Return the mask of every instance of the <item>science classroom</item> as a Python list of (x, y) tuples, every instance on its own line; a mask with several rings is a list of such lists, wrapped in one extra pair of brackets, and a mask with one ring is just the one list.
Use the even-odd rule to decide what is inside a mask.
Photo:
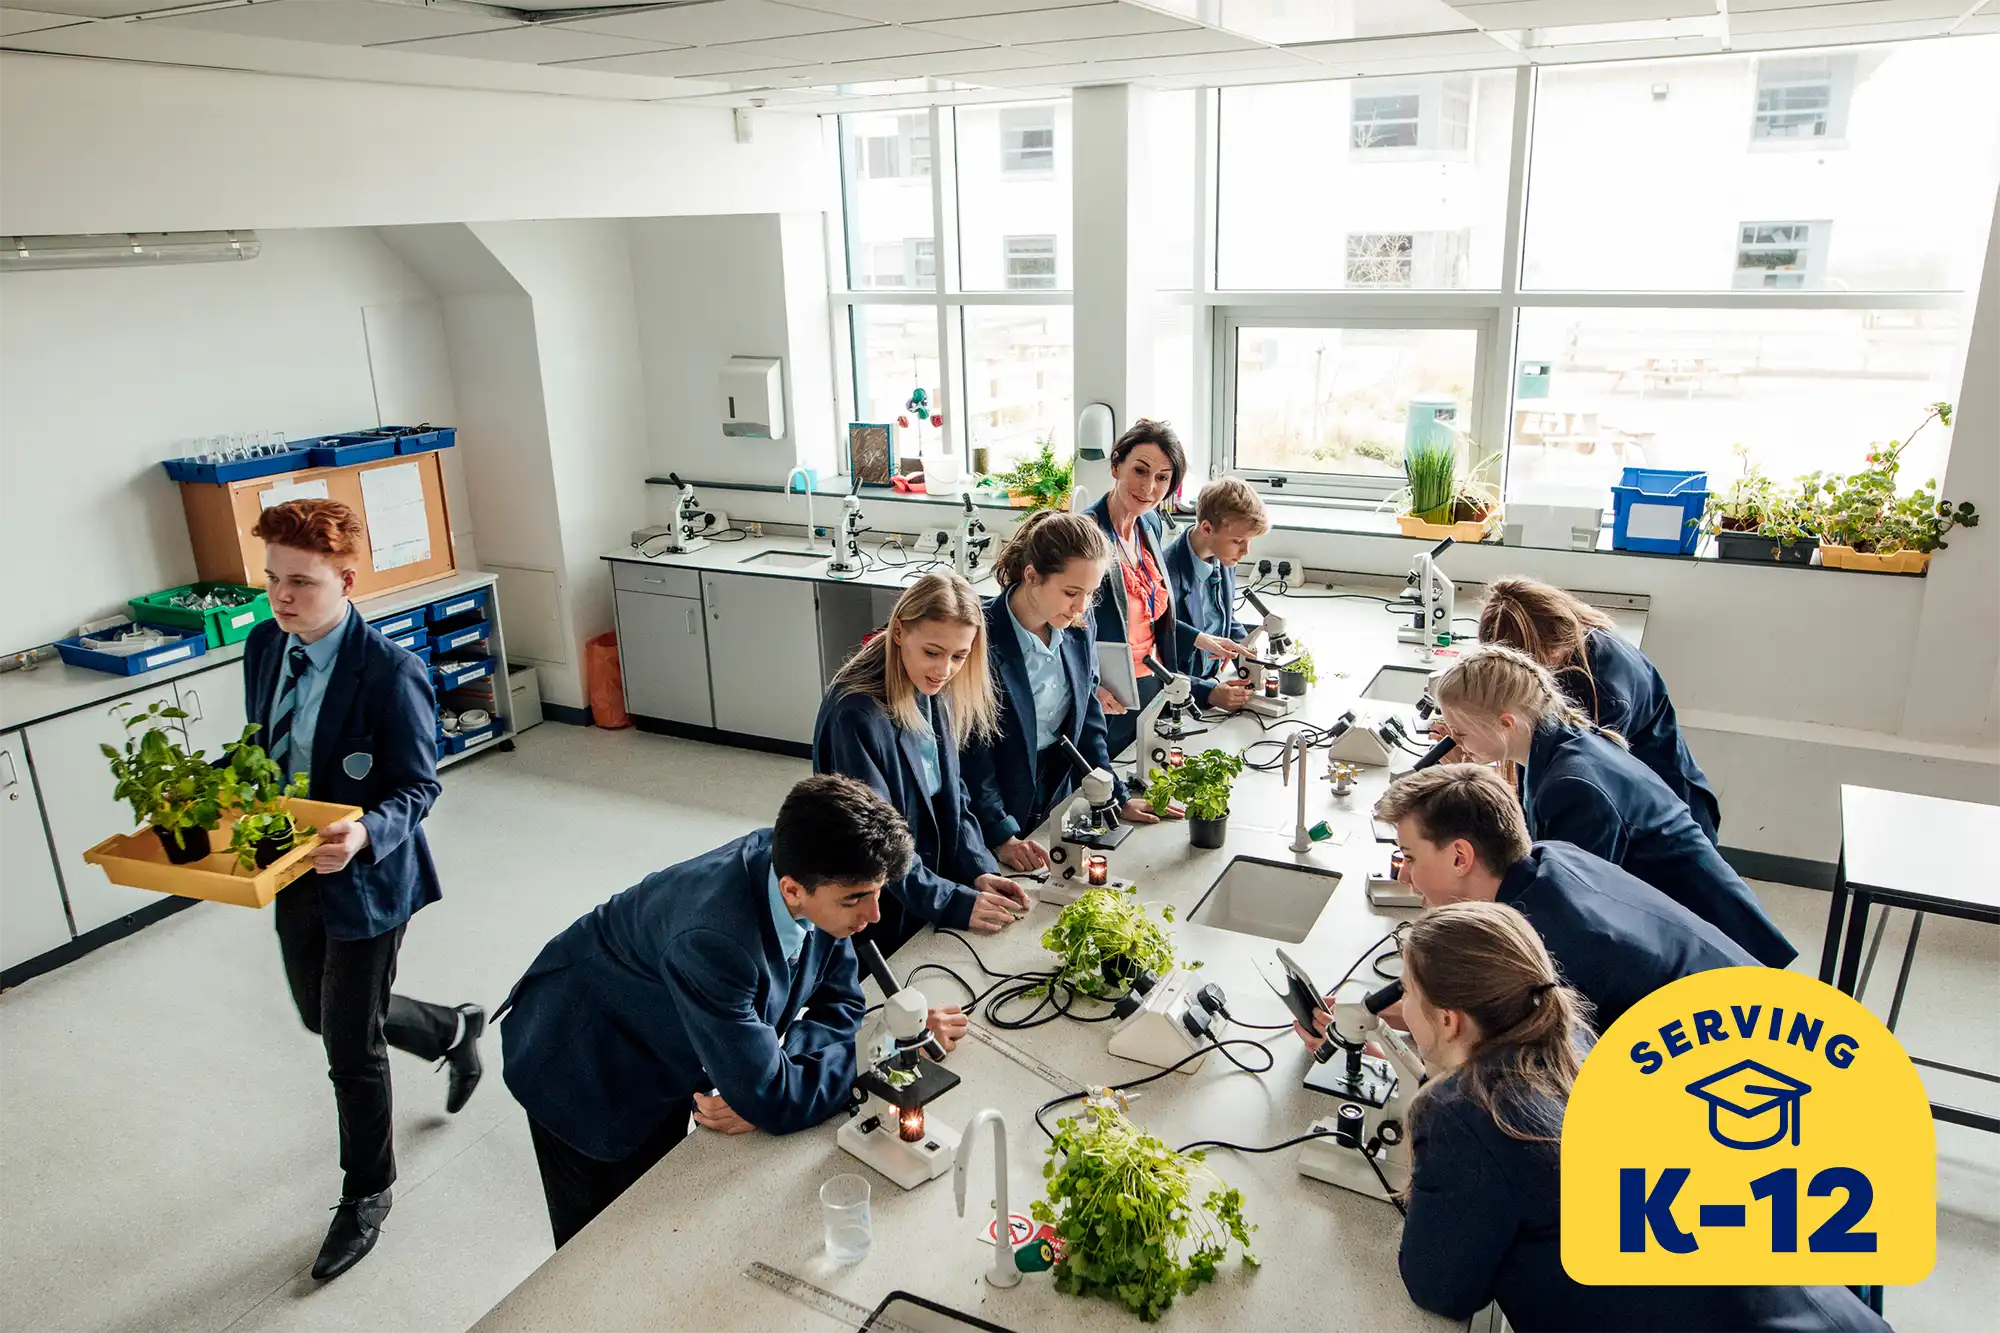
[(0, 625), (0, 1330), (786, 1331), (853, 1330), (1970, 1330), (2000, 1304), (2000, 547), (2000, 189), (2000, 0), (540, 0), (7, 0), (0, 46), (0, 512), (14, 537)]

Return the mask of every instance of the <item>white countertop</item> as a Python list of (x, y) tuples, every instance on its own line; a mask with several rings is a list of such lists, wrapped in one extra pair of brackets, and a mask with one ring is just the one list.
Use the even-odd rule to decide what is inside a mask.
[[(196, 674), (239, 660), (244, 650), (240, 641), (152, 671), (124, 677), (70, 665), (58, 659), (45, 660), (30, 668), (0, 674), (0, 731), (10, 730), (131, 693), (155, 688), (161, 683)], [(463, 569), (450, 575), (355, 602), (365, 619), (374, 620), (496, 582), (494, 573)]]
[[(957, 1218), (947, 1178), (905, 1193), (836, 1147), (837, 1119), (800, 1135), (726, 1137), (699, 1130), (488, 1314), (479, 1330), (580, 1328), (825, 1329), (822, 1317), (741, 1275), (759, 1260), (870, 1309), (894, 1289), (907, 1290), (1013, 1329), (1125, 1329), (1138, 1322), (1120, 1303), (1058, 1295), (1047, 1275), (1028, 1275), (1011, 1291), (987, 1288), (980, 1277), (991, 1253), (979, 1237), (991, 1215), (991, 1148), (984, 1135), (975, 1147), (967, 1219)], [(1288, 846), (1296, 799), (1275, 773), (1245, 772), (1236, 789), (1226, 846), (1218, 851), (1193, 850), (1180, 822), (1138, 828), (1111, 857), (1113, 873), (1137, 881), (1143, 901), (1177, 908), (1175, 935), (1183, 960), (1201, 960), (1200, 979), (1221, 984), (1237, 1017), (1258, 1024), (1284, 1021), (1285, 1009), (1255, 970), (1275, 942), (1195, 924), (1187, 918), (1235, 855), (1330, 868), (1343, 877), (1304, 942), (1283, 946), (1325, 986), (1408, 912), (1372, 909), (1363, 892), (1367, 872), (1386, 867), (1388, 848), (1373, 842), (1368, 811), (1390, 777), (1384, 768), (1364, 768), (1357, 791), (1337, 801), (1323, 780), (1325, 753), (1314, 752), (1306, 819), (1330, 821), (1337, 837), (1295, 857)], [(1208, 1164), (1243, 1194), (1261, 1270), (1226, 1261), (1215, 1284), (1177, 1299), (1160, 1326), (1190, 1329), (1417, 1329), (1448, 1326), (1409, 1303), (1396, 1266), (1401, 1222), (1391, 1207), (1296, 1174), (1297, 1148), (1260, 1156), (1213, 1149)], [(1035, 1107), (1072, 1087), (1139, 1077), (1153, 1070), (1107, 1054), (1109, 1027), (1066, 1020), (997, 1037), (1073, 1086), (1059, 1086), (985, 1039), (980, 1020), (950, 1061), (964, 1082), (929, 1109), (956, 1127), (986, 1106), (1002, 1110), (1009, 1124), (1011, 1208), (1021, 1214), (1041, 1192), (1046, 1141), (1031, 1119)], [(1214, 1052), (1194, 1075), (1175, 1075), (1139, 1090), (1131, 1117), (1173, 1147), (1209, 1137), (1260, 1146), (1301, 1134), (1336, 1103), (1300, 1084), (1309, 1056), (1289, 1033), (1225, 1032), (1266, 1038), (1277, 1065), (1261, 1077), (1237, 1071)], [(1419, 666), (1418, 650), (1393, 638), (1400, 621), (1369, 600), (1337, 600), (1321, 591), (1281, 599), (1293, 631), (1313, 648), (1321, 677), (1296, 717), (1327, 723), (1352, 703), (1382, 664)], [(874, 1243), (870, 1258), (842, 1269), (823, 1257), (816, 1190), (825, 1179), (858, 1171), (873, 1185)], [(999, 936), (971, 936), (988, 966), (1001, 973), (1049, 966), (1039, 938), (1059, 909), (1044, 904)], [(900, 976), (922, 962), (942, 962), (985, 987), (962, 943), (930, 933), (907, 944), (891, 962)], [(1238, 716), (1183, 746), (1237, 748), (1293, 729)], [(934, 1004), (963, 1000), (948, 978), (930, 972), (917, 983)], [(1637, 639), (1644, 613), (1614, 612), (1622, 632)], [(714, 568), (712, 551), (672, 560)]]
[[(861, 586), (901, 590), (923, 572), (950, 570), (950, 560), (940, 562), (895, 551), (888, 559), (906, 561), (901, 564), (884, 561), (881, 543), (864, 537), (861, 546), (868, 565), (859, 576), (833, 576), (826, 571), (826, 561), (832, 557), (827, 538), (821, 537), (810, 548), (821, 558), (808, 566), (757, 559), (770, 552), (801, 552), (808, 549), (804, 536), (760, 535), (722, 541), (711, 540), (707, 546), (685, 555), (645, 555), (629, 547), (607, 553), (601, 558), (607, 561), (682, 568), (702, 572), (731, 573), (828, 583), (853, 583)], [(999, 591), (991, 576), (991, 558), (998, 550), (1002, 538), (996, 534), (973, 586), (985, 597)], [(660, 538), (649, 544), (657, 550)]]

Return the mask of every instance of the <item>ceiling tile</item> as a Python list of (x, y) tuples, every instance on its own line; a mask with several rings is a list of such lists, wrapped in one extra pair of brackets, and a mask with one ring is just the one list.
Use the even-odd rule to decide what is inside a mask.
[(1455, 0), (1453, 7), (1481, 28), (1506, 30), (1645, 21), (1713, 15), (1718, 12), (1717, 0), (1489, 0)]
[(1509, 68), (1528, 63), (1528, 56), (1496, 45), (1490, 52), (1476, 55), (1463, 54), (1328, 61), (1322, 67), (1325, 72), (1321, 77), (1332, 75), (1340, 77), (1390, 77), (1428, 73), (1444, 73)]
[[(804, 9), (767, 0), (715, 0), (707, 3), (579, 20), (573, 25), (586, 30), (654, 42), (664, 46), (687, 45), (708, 46), (811, 34), (867, 26), (867, 20)], [(525, 8), (533, 0), (518, 0)]]
[(1221, 28), (1267, 42), (1285, 44), (1464, 29), (1470, 20), (1443, 0), (1353, 0), (1349, 3), (1302, 4), (1297, 0), (1208, 0), (1197, 16)]
[(364, 0), (266, 0), (260, 3), (141, 21), (145, 24), (348, 46), (363, 46), (400, 40), (492, 30), (513, 25), (485, 15), (405, 5), (369, 3)]
[(0, 35), (9, 36), (73, 25), (86, 21), (81, 17), (71, 14), (53, 14), (10, 9), (0, 9)]
[(739, 49), (755, 49), (782, 57), (777, 63), (828, 62), (843, 60), (884, 59), (974, 48), (981, 45), (971, 39), (938, 34), (921, 28), (880, 26), (804, 37), (779, 38), (759, 42), (739, 44)]
[(1880, 23), (1929, 22), (1933, 32), (1942, 32), (1965, 12), (1965, 0), (1890, 0), (1886, 3), (1855, 3), (1817, 4), (1739, 12), (1732, 6), (1730, 25), (1731, 33), (1792, 32), (1859, 27)]
[(170, 11), (194, 4), (212, 3), (212, 0), (37, 0), (33, 7), (34, 11), (95, 18), (126, 17), (139, 14)]
[(921, 72), (928, 76), (951, 76), (1001, 68), (1019, 68), (1028, 63), (1020, 51), (1011, 48), (987, 46), (924, 54), (920, 56), (898, 58), (894, 63), (900, 66), (921, 67)]
[(1500, 48), (1495, 39), (1480, 30), (1458, 32), (1363, 39), (1347, 41), (1293, 45), (1286, 49), (1322, 62), (1340, 64), (1411, 57), (1482, 56)]
[(380, 44), (380, 49), (464, 58), (536, 64), (545, 64), (668, 49), (663, 45), (555, 25), (541, 24), (485, 32)]
[(799, 65), (800, 61), (765, 51), (750, 53), (745, 48), (761, 47), (764, 43), (743, 43), (709, 48), (682, 48), (648, 53), (623, 55), (561, 63), (560, 68), (662, 77), (714, 77)]
[(1183, 30), (1198, 26), (1168, 15), (1109, 1), (1057, 9), (917, 23), (917, 27), (983, 42), (1016, 45)]
[(1949, 25), (1950, 20), (1916, 20), (1900, 22), (1859, 23), (1849, 26), (1735, 33), (1732, 28), (1732, 49), (1742, 51), (1778, 50), (1795, 48), (1897, 41), (1935, 37), (1943, 34)]
[(1258, 47), (1248, 51), (1073, 63), (1057, 66), (1040, 66), (965, 75), (965, 82), (1006, 86), (1043, 85), (1054, 86), (1139, 81), (1174, 75), (1202, 74), (1212, 75), (1273, 68), (1296, 69), (1306, 78), (1325, 73), (1312, 63), (1281, 49)]
[(1240, 36), (1210, 28), (1195, 28), (1181, 31), (1137, 34), (1059, 42), (1020, 44), (1010, 49), (1055, 63), (1221, 52), (1259, 49), (1262, 44)]
[(932, 20), (974, 17), (1073, 7), (1082, 0), (784, 0), (798, 7), (880, 22), (911, 23)]

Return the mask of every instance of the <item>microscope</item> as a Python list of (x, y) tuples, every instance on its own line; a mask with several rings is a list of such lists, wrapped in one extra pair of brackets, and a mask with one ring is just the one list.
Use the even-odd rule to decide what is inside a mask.
[(1416, 557), (1398, 601), (1414, 604), (1413, 623), (1398, 630), (1398, 641), (1420, 645), (1422, 661), (1431, 662), (1438, 647), (1451, 647), (1456, 585), (1437, 568), (1436, 560), (1455, 540), (1447, 536), (1429, 551)]
[(669, 473), (669, 479), (678, 489), (678, 501), (663, 550), (672, 554), (685, 554), (707, 547), (711, 543), (699, 534), (709, 526), (713, 517), (701, 509), (692, 485), (682, 481), (676, 473)]
[(963, 505), (953, 552), (954, 567), (957, 573), (971, 581), (977, 577), (981, 560), (992, 539), (981, 519), (977, 516), (970, 493), (960, 496)]
[(864, 567), (859, 545), (859, 535), (867, 529), (858, 495), (862, 477), (856, 474), (850, 494), (843, 499), (842, 514), (836, 529), (833, 541), (834, 552), (827, 565), (828, 575), (852, 578), (861, 575)]
[(945, 1053), (927, 1026), (928, 1003), (920, 991), (899, 985), (873, 942), (859, 939), (853, 944), (858, 959), (883, 992), (883, 1006), (864, 1022), (856, 1037), (857, 1073), (847, 1122), (836, 1132), (838, 1146), (908, 1191), (951, 1170), (961, 1138), (949, 1125), (927, 1123), (925, 1106), (959, 1085), (959, 1077), (939, 1064)]
[(1135, 732), (1133, 773), (1127, 785), (1142, 791), (1147, 784), (1148, 763), (1164, 767), (1167, 763), (1167, 749), (1154, 741), (1176, 741), (1208, 731), (1207, 725), (1183, 723), (1193, 709), (1191, 682), (1187, 676), (1171, 671), (1152, 653), (1144, 658), (1146, 666), (1162, 680), (1162, 687), (1140, 715)]
[[(1409, 1186), (1410, 1164), (1406, 1130), (1408, 1107), (1425, 1078), (1423, 1061), (1407, 1034), (1384, 1022), (1379, 1014), (1404, 996), (1400, 979), (1372, 991), (1359, 981), (1344, 986), (1333, 998), (1331, 1022), (1303, 1082), (1307, 1088), (1336, 1097), (1341, 1103), (1334, 1115), (1314, 1121), (1313, 1130), (1322, 1135), (1303, 1144), (1299, 1160), (1300, 1173), (1385, 1202)], [(1298, 965), (1280, 949), (1277, 956), (1287, 975), (1286, 1003), (1308, 1028), (1319, 995)], [(1365, 1053), (1371, 1041), (1383, 1052), (1381, 1058)]]
[(1292, 648), (1285, 619), (1271, 611), (1255, 592), (1246, 589), (1244, 595), (1246, 600), (1263, 618), (1244, 640), (1246, 655), (1243, 661), (1251, 694), (1244, 706), (1245, 710), (1274, 718), (1285, 717), (1299, 705), (1295, 697), (1283, 695), (1278, 687), (1278, 673)]
[(1049, 877), (1037, 894), (1040, 901), (1064, 905), (1074, 901), (1090, 888), (1107, 887), (1123, 892), (1131, 882), (1111, 876), (1107, 853), (1119, 846), (1132, 830), (1119, 819), (1113, 774), (1090, 766), (1067, 736), (1059, 737), (1056, 742), (1078, 778), (1078, 787), (1062, 811), (1057, 827), (1058, 837), (1051, 847)]

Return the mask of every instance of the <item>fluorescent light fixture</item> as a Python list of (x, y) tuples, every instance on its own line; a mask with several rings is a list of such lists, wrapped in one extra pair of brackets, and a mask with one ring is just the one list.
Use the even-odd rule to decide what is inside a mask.
[(138, 266), (166, 264), (220, 262), (255, 259), (262, 246), (254, 230), (25, 236), (0, 236), (0, 272)]
[(1722, 13), (1677, 18), (1556, 26), (1526, 30), (1523, 35), (1523, 47), (1544, 48), (1577, 45), (1698, 38), (1723, 38), (1727, 32), (1727, 19)]

